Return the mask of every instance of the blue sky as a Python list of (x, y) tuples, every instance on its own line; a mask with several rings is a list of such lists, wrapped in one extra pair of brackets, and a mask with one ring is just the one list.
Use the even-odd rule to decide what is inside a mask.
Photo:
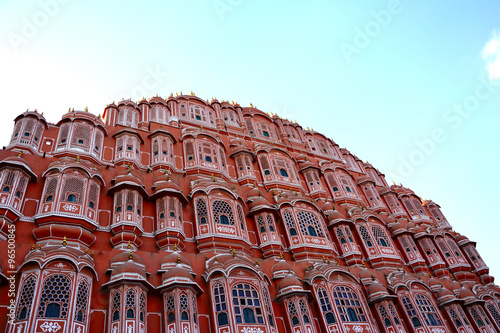
[(315, 1), (261, 1), (239, 0), (175, 1), (78, 1), (72, 0), (4, 1), (0, 2), (0, 93), (2, 97), (0, 141), (7, 145), (15, 115), (27, 109), (39, 109), (50, 122), (57, 122), (69, 107), (101, 114), (106, 104), (124, 98), (138, 98), (192, 91), (204, 99), (234, 100), (245, 106), (252, 103), (264, 111), (276, 113), (325, 134), (386, 174), (387, 179), (411, 188), (424, 199), (431, 199), (438, 203), (454, 228), (474, 240), (494, 275), (500, 278), (500, 263), (496, 257), (500, 250), (500, 224), (495, 209), (500, 199), (499, 151), (500, 135), (500, 37), (494, 33), (500, 30), (500, 1)]

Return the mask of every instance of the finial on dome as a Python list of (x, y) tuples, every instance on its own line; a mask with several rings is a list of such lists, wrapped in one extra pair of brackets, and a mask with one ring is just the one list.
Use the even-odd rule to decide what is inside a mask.
[(250, 107), (253, 107), (253, 105), (254, 104), (250, 103)]
[(77, 155), (76, 160), (78, 163), (80, 160), (80, 155)]
[(131, 249), (131, 243), (132, 242), (128, 241), (127, 248), (130, 249)]
[(91, 256), (93, 259), (94, 255), (94, 251), (92, 251)]
[(133, 256), (133, 254), (132, 249), (129, 253), (129, 260), (132, 260)]
[(174, 251), (178, 251), (177, 244), (174, 244)]
[(127, 165), (127, 169), (128, 173), (131, 173), (131, 165)]
[(42, 246), (41, 248), (41, 244), (38, 244), (38, 250), (41, 250)]
[(281, 258), (279, 259), (284, 259), (283, 254), (281, 251), (279, 257)]
[(22, 157), (23, 151), (21, 150), (20, 152), (19, 150), (18, 157)]
[(180, 264), (181, 263), (181, 259), (180, 255), (178, 255), (177, 260), (177, 264)]
[(191, 92), (191, 96), (195, 96), (194, 92), (192, 90)]
[(32, 244), (31, 250), (32, 252), (35, 248), (35, 244)]
[(88, 255), (88, 250), (86, 247), (84, 254), (87, 255)]
[(64, 236), (63, 239), (62, 245), (65, 246), (67, 245), (66, 236)]
[(84, 111), (87, 112), (88, 112), (88, 107), (85, 107)]

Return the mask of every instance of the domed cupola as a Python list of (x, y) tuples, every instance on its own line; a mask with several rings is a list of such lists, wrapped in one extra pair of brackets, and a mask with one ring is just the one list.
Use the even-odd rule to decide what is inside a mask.
[(42, 154), (40, 142), (41, 144), (43, 136), (45, 130), (48, 129), (48, 125), (44, 117), (36, 111), (28, 111), (28, 110), (14, 119), (15, 123), (14, 130), (11, 137), (10, 143), (7, 149), (12, 150), (21, 150), (26, 151), (32, 154), (38, 155)]

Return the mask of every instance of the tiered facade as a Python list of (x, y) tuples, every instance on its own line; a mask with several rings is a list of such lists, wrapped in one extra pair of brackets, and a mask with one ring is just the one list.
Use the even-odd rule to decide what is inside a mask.
[(128, 100), (106, 106), (102, 118), (85, 111), (71, 110), (55, 125), (33, 110), (17, 116), (10, 142), (0, 153), (0, 309), (0, 327), (9, 333), (36, 332), (118, 333), (169, 332), (263, 333), (376, 332), (500, 332), (500, 290), (477, 251), (474, 242), (454, 231), (436, 203), (420, 199), (412, 190), (399, 185), (388, 185), (382, 173), (323, 135), (275, 115), (270, 116), (260, 110), (214, 99), (205, 101), (193, 95), (182, 95), (165, 99), (157, 97), (135, 103)]

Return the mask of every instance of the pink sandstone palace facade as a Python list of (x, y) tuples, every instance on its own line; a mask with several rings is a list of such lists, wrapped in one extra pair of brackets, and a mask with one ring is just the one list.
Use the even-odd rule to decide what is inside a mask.
[(40, 332), (112, 333), (173, 332), (253, 333), (388, 332), (393, 333), (500, 332), (500, 291), (473, 242), (453, 230), (437, 203), (422, 199), (409, 188), (387, 184), (383, 173), (323, 135), (275, 115), (271, 116), (260, 110), (214, 99), (204, 101), (193, 94), (143, 100), (137, 103), (127, 100), (107, 105), (101, 118), (85, 111), (69, 110), (58, 123), (50, 123), (37, 111), (27, 111), (16, 117), (10, 142), (0, 152), (0, 331), (9, 333)]

